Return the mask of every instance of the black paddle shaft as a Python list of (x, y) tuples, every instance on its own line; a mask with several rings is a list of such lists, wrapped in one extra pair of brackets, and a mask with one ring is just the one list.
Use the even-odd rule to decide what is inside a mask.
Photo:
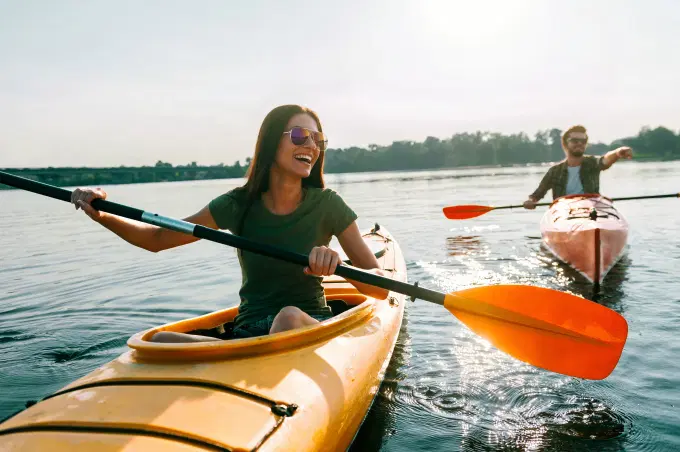
[[(138, 221), (162, 227), (243, 250), (304, 266), (309, 265), (309, 256), (293, 252), (257, 242), (232, 234), (184, 221), (162, 216), (102, 199), (94, 199), (91, 204), (95, 209), (112, 214)], [(336, 269), (335, 274), (345, 278), (366, 284), (375, 286), (438, 304), (443, 305), (446, 295), (442, 293), (400, 281), (376, 275), (348, 265), (340, 264)], [(68, 190), (28, 179), (0, 171), (0, 183), (70, 203), (72, 192)]]

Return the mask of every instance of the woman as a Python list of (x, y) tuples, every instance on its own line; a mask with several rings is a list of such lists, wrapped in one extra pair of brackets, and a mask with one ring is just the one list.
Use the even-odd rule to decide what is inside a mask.
[[(327, 143), (318, 116), (312, 110), (296, 105), (283, 105), (272, 110), (263, 121), (245, 185), (213, 199), (207, 206), (184, 220), (215, 229), (226, 229), (250, 239), (309, 255), (309, 265), (303, 269), (296, 265), (244, 251), (238, 253), (243, 277), (238, 314), (234, 321), (233, 338), (254, 337), (288, 330), (314, 324), (331, 317), (332, 313), (325, 300), (320, 277), (333, 274), (340, 261), (339, 254), (327, 246), (334, 234), (354, 265), (382, 275), (377, 260), (363, 240), (356, 223), (357, 216), (334, 191), (324, 188), (323, 170), (324, 154)], [(131, 244), (153, 252), (157, 252), (197, 241), (196, 237), (97, 211), (89, 204), (96, 198), (106, 199), (106, 193), (100, 190), (76, 189), (71, 197), (76, 209), (82, 209), (87, 215)], [(220, 340), (212, 337), (159, 331), (152, 339), (159, 342), (195, 342)], [(389, 291), (351, 281), (363, 293), (384, 300)]]

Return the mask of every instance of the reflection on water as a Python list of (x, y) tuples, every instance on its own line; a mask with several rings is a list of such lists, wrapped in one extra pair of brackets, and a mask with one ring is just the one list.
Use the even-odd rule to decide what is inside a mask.
[(407, 306), (404, 313), (404, 318), (390, 364), (386, 371), (383, 382), (370, 410), (352, 445), (349, 450), (353, 452), (374, 451), (380, 450), (382, 446), (390, 437), (396, 433), (395, 420), (397, 413), (397, 407), (396, 396), (399, 390), (399, 386), (406, 377), (404, 370), (409, 367), (410, 362), (409, 357), (410, 343), (411, 339), (408, 330), (408, 316), (409, 306)]
[(593, 289), (590, 299), (599, 303), (624, 315), (624, 310), (623, 301), (626, 297), (625, 284), (629, 279), (629, 269), (633, 264), (632, 260), (627, 253), (614, 265), (605, 277), (599, 287)]
[(551, 266), (558, 267), (559, 274), (563, 277), (565, 282), (564, 289), (570, 292), (599, 303), (623, 315), (624, 313), (621, 301), (625, 298), (625, 284), (628, 280), (628, 270), (632, 264), (632, 260), (629, 253), (624, 254), (616, 264), (609, 271), (599, 286), (594, 285), (587, 280), (577, 271), (568, 265), (555, 258), (545, 246), (541, 245), (541, 256), (547, 267)]
[(483, 245), (483, 242), (480, 236), (461, 236), (449, 237), (446, 239), (448, 252), (449, 256), (465, 256), (473, 254), (479, 254)]

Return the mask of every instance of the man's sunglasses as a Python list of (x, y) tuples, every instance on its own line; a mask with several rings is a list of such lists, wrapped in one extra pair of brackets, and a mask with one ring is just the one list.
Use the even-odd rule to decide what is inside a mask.
[(300, 127), (294, 127), (289, 131), (283, 132), (284, 135), (289, 135), (292, 143), (297, 146), (303, 146), (311, 138), (321, 151), (326, 151), (328, 141), (325, 135), (321, 132), (319, 132)]
[(569, 138), (568, 142), (579, 144), (585, 144), (587, 143), (587, 139), (585, 138)]

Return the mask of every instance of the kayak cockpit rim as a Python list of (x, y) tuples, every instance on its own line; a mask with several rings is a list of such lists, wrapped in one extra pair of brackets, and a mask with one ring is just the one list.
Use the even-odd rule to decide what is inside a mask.
[(341, 335), (354, 328), (360, 323), (369, 321), (376, 310), (376, 303), (389, 304), (388, 300), (376, 300), (365, 296), (357, 292), (351, 293), (350, 289), (337, 288), (341, 292), (327, 291), (328, 301), (340, 299), (354, 306), (343, 312), (317, 324), (273, 334), (251, 338), (235, 339), (189, 343), (167, 343), (153, 342), (149, 340), (157, 333), (163, 331), (185, 333), (196, 329), (209, 328), (231, 321), (236, 315), (238, 308), (234, 307), (211, 313), (198, 317), (155, 327), (135, 334), (128, 340), (127, 345), (134, 350), (136, 358), (153, 360), (184, 361), (189, 360), (222, 359), (234, 357), (242, 358), (297, 348), (320, 342), (325, 339)]

